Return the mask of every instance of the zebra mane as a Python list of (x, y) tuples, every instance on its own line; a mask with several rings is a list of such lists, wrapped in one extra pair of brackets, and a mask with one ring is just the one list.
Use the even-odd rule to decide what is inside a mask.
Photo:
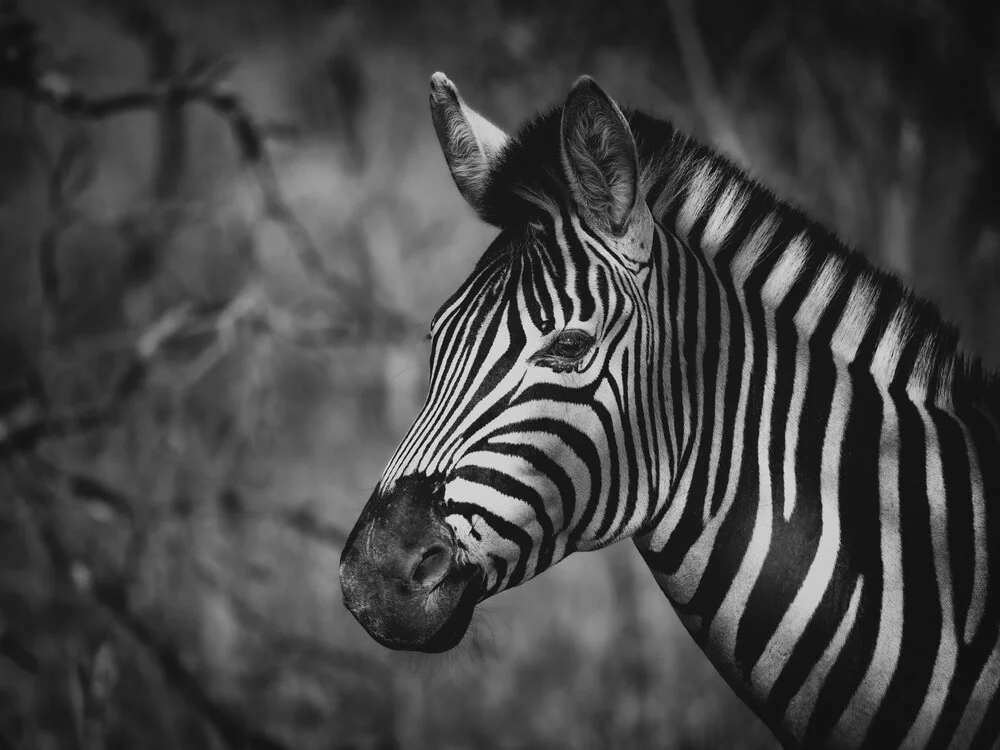
[[(562, 104), (540, 113), (528, 121), (514, 134), (491, 167), (484, 199), (483, 216), (492, 224), (499, 227), (521, 225), (550, 212), (552, 208), (562, 205), (570, 198), (570, 191), (560, 159), (560, 131)], [(675, 137), (676, 131), (670, 123), (634, 109), (623, 106), (622, 110), (635, 136), (644, 189), (648, 193), (649, 183), (662, 163), (663, 145)]]
[[(957, 327), (945, 320), (932, 302), (916, 293), (896, 274), (877, 267), (861, 252), (849, 246), (827, 227), (811, 217), (800, 206), (780, 197), (721, 154), (686, 134), (675, 131), (668, 146), (655, 156), (659, 164), (646, 166), (653, 184), (646, 194), (655, 218), (671, 231), (676, 229), (682, 207), (696, 183), (709, 173), (713, 177), (708, 195), (702, 196), (706, 209), (700, 218), (702, 229), (712, 208), (727, 195), (738, 195), (747, 203), (743, 211), (747, 222), (759, 223), (765, 217), (772, 217), (780, 226), (784, 237), (803, 237), (808, 241), (810, 262), (817, 265), (829, 259), (838, 261), (839, 274), (837, 288), (866, 290), (883, 305), (897, 314), (899, 349), (907, 348), (914, 339), (920, 340), (925, 349), (919, 366), (926, 381), (932, 372), (944, 373), (945, 377), (954, 381), (954, 393), (968, 393), (974, 400), (1000, 407), (1000, 378), (975, 355), (964, 350)], [(877, 316), (876, 323), (883, 334), (892, 318)], [(769, 252), (781, 252), (781, 246), (774, 245)], [(742, 237), (739, 229), (732, 234)]]
[[(723, 155), (677, 129), (671, 123), (630, 107), (621, 107), (636, 141), (642, 190), (655, 218), (673, 232), (680, 210), (699, 175), (712, 174), (711, 192), (704, 196), (704, 205), (711, 208), (728, 192), (736, 191), (747, 204), (742, 213), (754, 222), (768, 215), (778, 220), (785, 236), (805, 235), (809, 241), (811, 261), (817, 264), (832, 256), (839, 260), (844, 280), (852, 279), (878, 292), (879, 299), (893, 302), (902, 322), (900, 346), (906, 346), (915, 336), (926, 342), (923, 366), (929, 371), (950, 371), (960, 392), (967, 389), (973, 397), (1000, 406), (1000, 378), (961, 346), (958, 329), (943, 319), (934, 304), (914, 293), (894, 274), (878, 269), (861, 253), (847, 246), (840, 238), (793, 203), (779, 197)], [(572, 200), (560, 160), (561, 104), (530, 118), (512, 137), (492, 165), (480, 214), (494, 225), (508, 230), (544, 224), (545, 217)], [(494, 257), (498, 248), (493, 248), (485, 254)]]

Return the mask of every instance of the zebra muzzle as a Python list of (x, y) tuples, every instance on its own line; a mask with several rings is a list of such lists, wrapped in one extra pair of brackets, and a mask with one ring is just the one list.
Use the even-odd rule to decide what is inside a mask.
[(369, 634), (382, 645), (395, 649), (435, 652), (447, 650), (458, 644), (467, 630), (483, 585), (483, 574), (476, 566), (459, 562), (454, 534), (440, 511), (442, 490), (440, 481), (420, 476), (410, 476), (397, 481), (390, 492), (374, 492), (346, 543), (341, 557), (340, 574), (344, 604)]

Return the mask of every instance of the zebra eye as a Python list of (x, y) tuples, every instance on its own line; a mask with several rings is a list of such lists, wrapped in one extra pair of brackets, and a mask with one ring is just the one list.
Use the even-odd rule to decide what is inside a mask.
[(538, 353), (534, 359), (556, 363), (574, 362), (582, 357), (590, 350), (594, 343), (594, 338), (589, 334), (581, 330), (571, 330), (562, 331), (550, 345)]

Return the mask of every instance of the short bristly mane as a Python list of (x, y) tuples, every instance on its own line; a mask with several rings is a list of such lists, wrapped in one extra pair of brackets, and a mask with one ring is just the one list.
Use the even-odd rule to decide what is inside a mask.
[[(833, 256), (839, 261), (844, 276), (878, 291), (879, 301), (895, 305), (905, 346), (914, 335), (925, 341), (924, 367), (929, 371), (946, 372), (954, 381), (954, 393), (967, 392), (972, 400), (1000, 404), (1000, 380), (976, 357), (961, 350), (957, 328), (944, 321), (935, 307), (906, 288), (896, 276), (879, 269), (792, 203), (781, 199), (719, 153), (674, 128), (670, 123), (632, 108), (622, 108), (637, 143), (641, 186), (655, 218), (671, 231), (675, 231), (679, 213), (695, 182), (705, 194), (697, 197), (709, 207), (725, 193), (738, 194), (743, 207), (741, 220), (758, 222), (767, 215), (778, 219), (786, 236), (804, 235), (808, 240), (812, 262), (819, 263)], [(532, 118), (511, 138), (491, 170), (485, 194), (483, 216), (499, 227), (523, 226), (543, 217), (554, 207), (568, 204), (569, 189), (560, 162), (559, 138), (562, 107), (555, 107)]]

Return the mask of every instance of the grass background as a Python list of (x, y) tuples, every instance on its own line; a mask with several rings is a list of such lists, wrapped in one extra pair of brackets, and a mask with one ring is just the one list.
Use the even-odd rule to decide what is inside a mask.
[[(17, 90), (0, 90), (0, 393), (16, 405), (37, 372), (56, 410), (111, 396), (140, 338), (167, 311), (187, 302), (215, 312), (158, 354), (141, 389), (111, 426), (43, 443), (31, 454), (6, 458), (0, 480), (0, 748), (209, 748), (280, 745), (299, 748), (767, 748), (776, 743), (698, 653), (629, 544), (569, 559), (544, 576), (481, 606), (472, 635), (454, 652), (434, 658), (386, 652), (371, 641), (340, 605), (338, 547), (424, 397), (427, 352), (422, 333), (432, 313), (471, 269), (494, 232), (477, 222), (454, 188), (432, 131), (426, 100), (430, 73), (445, 70), (471, 105), (507, 128), (563, 97), (577, 74), (589, 71), (617, 100), (656, 112), (713, 142), (939, 304), (973, 350), (1000, 362), (1000, 246), (995, 221), (995, 20), (969, 4), (728, 2), (594, 2), (539, 8), (520, 2), (353, 3), (210, 0), (157, 3), (121, 0), (28, 0), (20, 9), (39, 24), (44, 67), (89, 96), (158, 85), (197, 60), (230, 61), (222, 80), (275, 135), (267, 147), (285, 201), (348, 290), (332, 290), (308, 268), (287, 225), (270, 214), (223, 121), (203, 105), (143, 111), (85, 124), (28, 102)], [(38, 263), (50, 252), (61, 282), (54, 301), (43, 294)]]

